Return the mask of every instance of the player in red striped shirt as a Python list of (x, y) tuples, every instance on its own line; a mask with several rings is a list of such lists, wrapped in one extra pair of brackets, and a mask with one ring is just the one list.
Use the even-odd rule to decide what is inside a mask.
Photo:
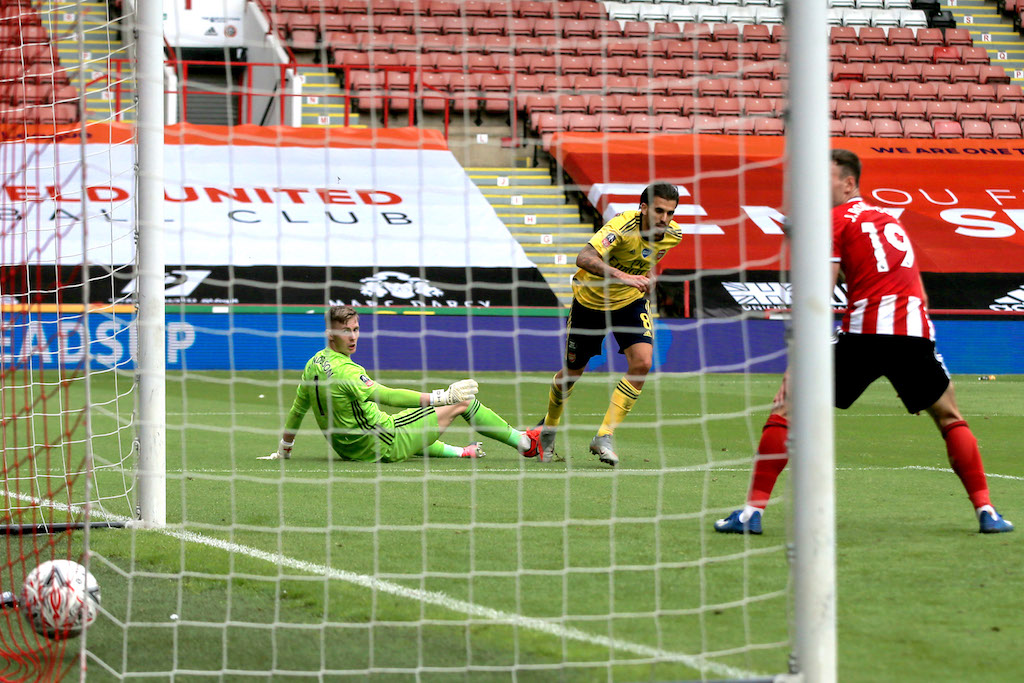
[[(911, 243), (898, 219), (860, 198), (859, 181), (862, 164), (853, 152), (837, 149), (832, 152), (833, 253), (834, 279), (842, 272), (846, 282), (849, 305), (834, 345), (835, 407), (848, 409), (871, 383), (883, 375), (889, 379), (910, 414), (926, 411), (934, 420), (945, 441), (948, 459), (973, 504), (982, 534), (1013, 531), (1013, 524), (1003, 519), (992, 505), (977, 441), (957, 408), (952, 381), (935, 349), (934, 329), (927, 313), (927, 300)], [(777, 479), (788, 461), (786, 446), (788, 431), (786, 398), (787, 384), (785, 377), (762, 432), (745, 507), (714, 523), (717, 532), (762, 534), (762, 515)]]

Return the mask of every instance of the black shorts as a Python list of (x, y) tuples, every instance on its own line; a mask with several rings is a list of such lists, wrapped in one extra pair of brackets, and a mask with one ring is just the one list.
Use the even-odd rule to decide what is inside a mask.
[(933, 405), (944, 393), (951, 379), (932, 340), (896, 335), (852, 334), (839, 333), (834, 345), (835, 377), (835, 406), (841, 409), (849, 408), (870, 384), (881, 376), (888, 377), (909, 413), (917, 413)]
[(651, 318), (649, 301), (645, 298), (641, 298), (619, 309), (611, 311), (594, 310), (583, 305), (574, 299), (567, 322), (567, 340), (565, 360), (567, 368), (575, 370), (585, 367), (590, 358), (600, 354), (602, 342), (610, 330), (619, 346), (620, 355), (627, 348), (637, 343), (653, 344), (653, 327)]

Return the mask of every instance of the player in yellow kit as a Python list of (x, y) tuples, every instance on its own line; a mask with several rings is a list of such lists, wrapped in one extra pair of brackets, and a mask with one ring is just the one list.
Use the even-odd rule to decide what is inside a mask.
[(590, 359), (599, 353), (605, 336), (611, 332), (628, 364), (627, 374), (617, 383), (601, 426), (590, 444), (590, 451), (606, 464), (614, 466), (619, 462), (612, 443), (612, 435), (639, 397), (653, 360), (653, 327), (648, 296), (653, 290), (651, 268), (682, 239), (681, 229), (672, 220), (678, 201), (678, 189), (673, 184), (658, 182), (648, 186), (642, 193), (638, 210), (624, 212), (616, 216), (591, 238), (579, 253), (575, 263), (579, 269), (573, 277), (573, 299), (567, 325), (567, 343), (563, 367), (554, 375), (549, 392), (549, 401), (541, 432), (542, 458), (547, 459), (553, 451), (556, 428), (560, 422), (565, 403)]
[[(477, 381), (470, 379), (455, 382), (447, 388), (427, 393), (390, 388), (373, 381), (351, 357), (356, 350), (360, 332), (358, 313), (351, 306), (333, 306), (325, 313), (329, 344), (307, 362), (276, 453), (272, 457), (290, 458), (295, 438), (304, 415), (312, 409), (318, 425), (339, 457), (345, 460), (398, 462), (420, 453), (434, 457), (481, 457), (483, 452), (479, 442), (460, 449), (437, 440), (457, 416), (461, 416), (480, 434), (499, 440), (515, 448), (526, 458), (540, 455), (539, 429), (519, 432), (475, 398), (478, 388)], [(395, 415), (382, 411), (380, 405), (407, 408)]]

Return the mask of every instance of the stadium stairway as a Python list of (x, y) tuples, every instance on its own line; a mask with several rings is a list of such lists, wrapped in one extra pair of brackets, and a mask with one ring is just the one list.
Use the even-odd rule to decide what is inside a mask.
[[(336, 76), (321, 66), (310, 64), (300, 64), (298, 70), (303, 79), (301, 119), (303, 127), (323, 127), (344, 126), (346, 105)], [(359, 113), (353, 109), (349, 115), (349, 127), (365, 127), (359, 120)]]
[(1012, 20), (1001, 16), (995, 3), (990, 0), (956, 0), (956, 4), (947, 3), (944, 9), (951, 11), (959, 28), (965, 28), (970, 31), (975, 47), (983, 47), (990, 53), (991, 63), (1004, 68), (1011, 78), (1011, 82), (1024, 85), (1024, 39), (1014, 31)]
[(522, 245), (528, 258), (535, 263), (561, 303), (566, 306), (571, 303), (570, 279), (576, 269), (575, 258), (581, 247), (593, 234), (592, 226), (580, 221), (578, 207), (566, 201), (563, 187), (552, 184), (549, 172), (546, 168), (496, 168), (468, 167), (465, 171), (479, 188), (518, 242)]
[[(108, 57), (128, 60), (128, 52), (121, 42), (116, 22), (108, 18), (106, 2), (85, 0), (76, 4), (73, 12), (65, 0), (45, 0), (36, 3), (36, 7), (57, 51), (61, 66), (68, 71), (70, 83), (82, 92), (83, 74), (79, 67), (85, 61), (84, 78), (86, 85), (86, 120), (114, 120), (119, 108), (125, 115), (119, 120), (130, 120), (135, 113), (131, 107), (133, 95), (128, 84), (128, 69), (126, 61), (120, 79), (126, 85), (120, 92), (120, 104), (118, 100), (118, 74), (116, 70), (107, 71), (100, 68)], [(85, 34), (81, 46), (77, 34), (80, 12), (82, 16), (82, 25)]]

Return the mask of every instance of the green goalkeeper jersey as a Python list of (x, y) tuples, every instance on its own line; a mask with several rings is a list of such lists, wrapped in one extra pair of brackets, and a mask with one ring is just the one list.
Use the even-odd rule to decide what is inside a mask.
[(394, 417), (378, 408), (380, 403), (400, 407), (419, 407), (420, 393), (412, 391), (388, 388), (378, 384), (368, 377), (364, 368), (352, 361), (348, 355), (326, 348), (316, 354), (307, 362), (285, 425), (286, 429), (293, 432), (297, 431), (306, 412), (312, 408), (318, 425), (338, 454), (347, 460), (374, 461), (381, 457), (379, 440), (390, 447), (395, 437)]

